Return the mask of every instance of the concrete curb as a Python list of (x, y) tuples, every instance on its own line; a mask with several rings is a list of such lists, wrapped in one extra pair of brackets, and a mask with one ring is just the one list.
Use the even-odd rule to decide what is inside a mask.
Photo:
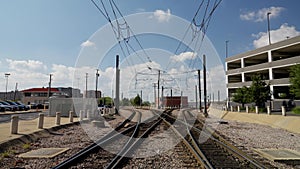
[(14, 112), (2, 112), (1, 111), (0, 116), (3, 115), (15, 115), (20, 114), (35, 113), (39, 113), (44, 112), (42, 110), (36, 111), (37, 110), (33, 111), (28, 111)]

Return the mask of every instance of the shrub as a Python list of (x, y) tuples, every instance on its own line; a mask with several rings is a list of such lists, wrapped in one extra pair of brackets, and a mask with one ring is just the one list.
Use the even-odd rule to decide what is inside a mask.
[(300, 107), (296, 107), (292, 109), (292, 112), (296, 114), (300, 114)]

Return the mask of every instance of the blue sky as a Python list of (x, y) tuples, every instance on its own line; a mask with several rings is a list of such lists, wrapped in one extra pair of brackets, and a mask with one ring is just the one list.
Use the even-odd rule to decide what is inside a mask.
[[(54, 0), (50, 1), (34, 0), (19, 1), (14, 0), (0, 1), (0, 19), (1, 23), (0, 34), (0, 71), (3, 75), (3, 79), (0, 83), (0, 91), (4, 91), (5, 85), (4, 72), (10, 72), (9, 83), (8, 90), (14, 90), (14, 83), (19, 83), (20, 90), (29, 87), (47, 86), (49, 73), (54, 74), (54, 85), (59, 86), (70, 85), (72, 81), (68, 76), (72, 76), (73, 71), (79, 54), (83, 46), (87, 45), (88, 39), (99, 29), (108, 23), (95, 7), (91, 1), (87, 0)], [(267, 23), (265, 16), (266, 11), (272, 11), (270, 17), (272, 41), (275, 42), (281, 40), (288, 35), (290, 37), (299, 35), (300, 27), (299, 17), (300, 13), (298, 8), (300, 5), (300, 1), (296, 0), (283, 1), (265, 0), (254, 0), (250, 1), (238, 0), (223, 0), (214, 13), (210, 23), (206, 34), (215, 48), (222, 61), (224, 61), (225, 51), (225, 41), (228, 40), (229, 55), (234, 55), (265, 45), (266, 41)], [(196, 11), (201, 1), (191, 0), (155, 0), (151, 1), (147, 0), (114, 0), (124, 16), (130, 15), (140, 12), (156, 12), (163, 15), (171, 14), (182, 18), (190, 22)], [(151, 36), (147, 42), (147, 36), (141, 37), (142, 46), (149, 47), (156, 47), (161, 45), (159, 43), (152, 44)], [(169, 51), (174, 51), (174, 41), (165, 41), (161, 43), (163, 49), (170, 47)], [(109, 69), (109, 64), (99, 65)], [(113, 58), (111, 63), (114, 63)]]

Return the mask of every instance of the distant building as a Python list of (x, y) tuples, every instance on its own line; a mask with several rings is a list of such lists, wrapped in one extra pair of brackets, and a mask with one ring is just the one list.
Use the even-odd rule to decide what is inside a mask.
[[(48, 88), (44, 88), (44, 87), (42, 88), (33, 88), (22, 90), (21, 92), (23, 96), (22, 101), (25, 104), (30, 104), (34, 103), (39, 104), (43, 104), (47, 102), (48, 102)], [(59, 95), (60, 93), (60, 91), (56, 88), (51, 88), (50, 96), (54, 95), (55, 94)]]
[(18, 91), (14, 92), (16, 91), (11, 91), (9, 92), (0, 92), (0, 99), (3, 100), (11, 100), (20, 101), (22, 96), (22, 94)]
[(186, 96), (171, 96), (173, 97), (166, 96), (168, 97), (163, 97), (163, 99), (161, 99), (162, 101), (161, 103), (163, 107), (173, 107), (180, 108), (181, 106), (184, 107), (188, 107), (188, 97)]
[(76, 98), (82, 97), (82, 94), (80, 93), (80, 89), (76, 89), (71, 87), (58, 87), (57, 89), (59, 90), (61, 94), (67, 97), (71, 97)]
[[(96, 91), (94, 90), (87, 90), (89, 91), (84, 91), (83, 97), (86, 98), (96, 98)], [(97, 91), (97, 98), (101, 98), (101, 91)]]
[[(44, 104), (47, 102), (49, 102), (48, 95), (48, 86), (47, 88), (41, 87), (43, 88), (33, 88), (27, 89), (20, 91), (22, 94), (22, 99), (21, 99), (23, 103), (28, 104), (34, 103), (39, 104)], [(64, 88), (66, 87), (60, 87), (56, 88), (51, 88), (50, 93), (50, 98), (69, 98), (73, 97), (77, 98), (78, 97), (82, 97), (82, 94), (81, 94), (79, 89), (75, 89), (70, 87)]]

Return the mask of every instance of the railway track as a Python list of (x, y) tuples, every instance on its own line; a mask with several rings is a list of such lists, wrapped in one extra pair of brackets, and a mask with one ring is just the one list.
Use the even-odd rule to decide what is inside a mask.
[(134, 117), (136, 114), (136, 112), (133, 112), (130, 116), (121, 123), (112, 131), (106, 135), (90, 145), (86, 147), (80, 151), (69, 158), (65, 160), (53, 168), (54, 169), (59, 169), (68, 168), (77, 164), (79, 161), (80, 160), (85, 158), (92, 153), (94, 153), (100, 150), (102, 148), (98, 145), (104, 144), (110, 140), (117, 138), (117, 136), (121, 134), (125, 134), (130, 132), (134, 129), (135, 125), (132, 126), (126, 129), (124, 129), (124, 126), (130, 122)]
[[(248, 155), (232, 145), (227, 142), (219, 136), (218, 136), (210, 130), (203, 127), (203, 123), (194, 117), (191, 113), (187, 111), (183, 111), (180, 117), (177, 117), (177, 121), (179, 119), (181, 125), (174, 126), (174, 130), (177, 130), (177, 133), (181, 135), (187, 143), (186, 142), (187, 146), (194, 155), (201, 168), (273, 168), (273, 166), (265, 166), (268, 164), (263, 164), (257, 161)], [(175, 117), (168, 115), (165, 120), (173, 122)], [(206, 141), (203, 141), (203, 139), (198, 139), (201, 137), (205, 137)], [(185, 131), (182, 131), (184, 127)]]
[[(176, 117), (171, 115), (172, 109), (162, 112), (153, 112), (154, 116), (141, 123), (141, 112), (134, 113), (126, 120), (117, 127), (115, 131), (111, 132), (93, 144), (87, 147), (75, 155), (53, 168), (120, 168), (124, 167), (131, 168), (131, 165), (137, 164), (132, 157), (143, 141), (143, 139), (149, 136), (151, 132), (155, 131), (155, 133), (171, 128), (174, 134), (170, 137), (175, 137), (180, 140), (179, 142), (172, 151), (178, 154), (178, 160), (182, 162), (178, 168), (224, 168), (273, 168), (275, 167), (262, 164), (223, 139), (205, 127), (202, 121), (194, 117), (192, 113), (188, 111), (183, 111)], [(129, 122), (134, 116), (138, 116), (138, 120), (136, 124), (124, 130), (124, 125)], [(158, 162), (164, 162), (159, 159), (156, 162), (157, 157), (150, 157), (148, 162), (145, 163), (152, 165)], [(199, 138), (207, 135), (206, 141), (202, 141)]]
[[(161, 119), (156, 119), (156, 117), (150, 118), (141, 123), (141, 112), (136, 112), (138, 113), (133, 113), (130, 117), (123, 122), (113, 131), (109, 133), (99, 140), (92, 144), (58, 165), (54, 167), (54, 169), (67, 168), (103, 168), (117, 168), (127, 162), (127, 157), (130, 156), (139, 145), (142, 139), (140, 138), (145, 138), (161, 121)], [(123, 128), (127, 123), (131, 121), (134, 116), (138, 116), (138, 120), (136, 124), (126, 129)], [(94, 160), (91, 159), (98, 159)]]

